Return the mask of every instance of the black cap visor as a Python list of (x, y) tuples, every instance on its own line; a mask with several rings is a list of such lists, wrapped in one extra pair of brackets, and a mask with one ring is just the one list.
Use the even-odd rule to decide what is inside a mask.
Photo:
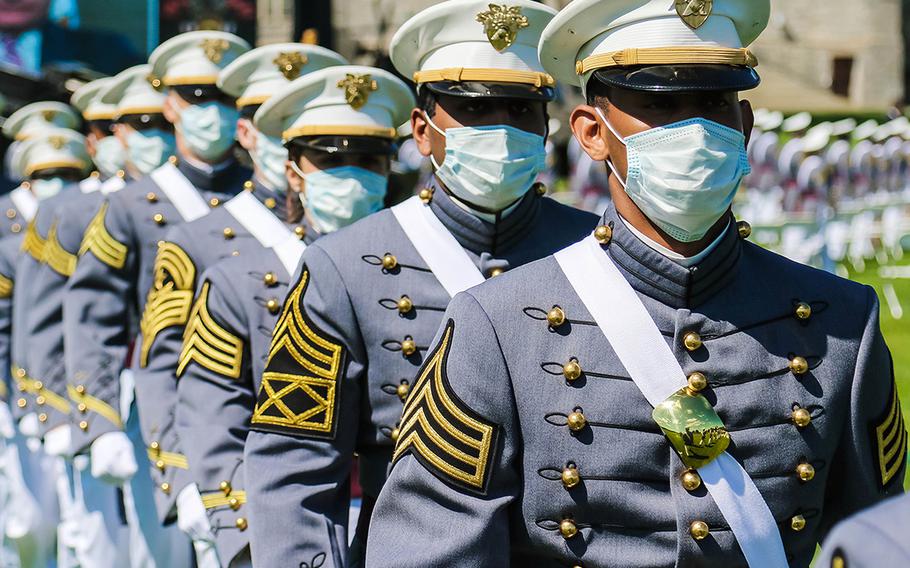
[(593, 75), (598, 81), (608, 86), (640, 91), (661, 92), (733, 91), (743, 91), (753, 89), (760, 84), (760, 76), (751, 67), (716, 64), (674, 64), (672, 65), (659, 65), (614, 67), (596, 70)]
[(363, 154), (372, 154), (391, 155), (395, 149), (394, 143), (391, 139), (371, 136), (316, 135), (318, 136), (305, 136), (293, 138), (287, 145), (307, 150), (313, 150), (330, 153)]
[(464, 81), (435, 81), (421, 84), (419, 88), (428, 88), (431, 92), (441, 95), (445, 95), (470, 98), (508, 98), (548, 102), (555, 98), (555, 89), (551, 87), (537, 87), (531, 84)]

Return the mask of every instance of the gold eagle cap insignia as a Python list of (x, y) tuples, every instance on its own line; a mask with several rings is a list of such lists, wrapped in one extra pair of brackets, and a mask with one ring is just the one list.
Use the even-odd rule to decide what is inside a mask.
[(347, 73), (345, 78), (340, 80), (336, 86), (344, 90), (345, 101), (354, 109), (359, 109), (366, 105), (369, 97), (372, 92), (377, 91), (379, 87), (377, 82), (373, 80), (370, 74), (357, 74)]
[(200, 46), (207, 58), (213, 63), (217, 65), (222, 61), (224, 52), (228, 50), (230, 46), (229, 42), (225, 39), (219, 39), (209, 38), (201, 41)]
[(306, 64), (308, 60), (306, 56), (299, 52), (282, 52), (272, 61), (277, 67), (279, 72), (287, 79), (291, 81), (299, 77), (302, 69)]
[(713, 0), (675, 0), (675, 8), (677, 13), (686, 25), (693, 29), (697, 29), (703, 25), (711, 14), (713, 10)]
[(55, 111), (51, 110), (44, 110), (46, 111), (42, 111), (42, 118), (47, 122), (49, 122), (53, 120), (56, 114)]
[(57, 135), (48, 137), (48, 143), (56, 150), (60, 150), (65, 146), (66, 142), (65, 138), (61, 136), (55, 136)]
[(501, 52), (513, 44), (520, 30), (529, 26), (529, 21), (527, 17), (521, 14), (521, 6), (498, 5), (490, 3), (489, 10), (476, 14), (476, 21), (483, 24), (484, 31), (490, 43), (496, 50)]

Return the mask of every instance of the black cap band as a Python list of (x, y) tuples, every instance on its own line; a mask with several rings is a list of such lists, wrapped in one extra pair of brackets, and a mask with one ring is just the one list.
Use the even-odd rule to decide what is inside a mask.
[(505, 83), (458, 81), (435, 81), (420, 84), (418, 88), (426, 88), (436, 94), (470, 98), (508, 98), (548, 102), (555, 98), (555, 89), (551, 87), (537, 87), (531, 84), (517, 83)]
[(719, 64), (670, 64), (660, 65), (613, 67), (594, 71), (592, 78), (607, 86), (641, 91), (660, 92), (731, 91), (743, 91), (753, 89), (759, 85), (760, 78), (753, 68), (742, 66), (735, 66)]

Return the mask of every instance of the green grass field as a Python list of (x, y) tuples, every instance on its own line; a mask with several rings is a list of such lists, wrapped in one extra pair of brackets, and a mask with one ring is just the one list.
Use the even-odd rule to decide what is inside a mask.
[[(890, 279), (884, 279), (879, 274), (879, 267), (875, 264), (868, 264), (862, 272), (852, 272), (850, 276), (853, 280), (873, 286), (878, 294), (881, 305), (881, 327), (893, 357), (895, 373), (898, 391), (902, 403), (905, 421), (910, 420), (910, 278)], [(896, 319), (892, 314), (883, 287), (887, 284), (891, 284), (903, 310), (903, 315), (901, 319)], [(905, 479), (905, 486), (910, 491), (910, 472)], [(910, 266), (910, 258), (905, 257), (901, 264)]]

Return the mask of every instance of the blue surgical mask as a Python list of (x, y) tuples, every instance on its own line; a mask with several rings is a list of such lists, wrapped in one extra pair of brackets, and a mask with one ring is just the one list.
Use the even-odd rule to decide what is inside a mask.
[(262, 182), (272, 190), (282, 194), (286, 193), (288, 184), (285, 172), (285, 165), (289, 154), (280, 139), (271, 137), (258, 131), (255, 148), (250, 154)]
[(609, 160), (609, 166), (632, 200), (650, 220), (675, 240), (682, 242), (693, 242), (702, 238), (730, 207), (743, 177), (751, 171), (747, 156), (744, 136), (741, 132), (703, 118), (690, 119), (655, 128), (624, 138), (620, 137), (598, 107), (598, 113), (616, 138), (627, 147), (628, 176), (624, 181)]
[(201, 159), (208, 161), (217, 159), (225, 155), (234, 143), (236, 130), (236, 124), (239, 117), (239, 113), (236, 108), (216, 102), (207, 102), (186, 107), (180, 112), (180, 121), (175, 125), (182, 135), (191, 152)]
[(317, 229), (324, 234), (340, 229), (382, 208), (387, 189), (387, 177), (362, 168), (354, 166), (335, 167), (304, 175), (292, 161), (292, 168), (304, 179), (305, 185), (301, 200)]
[(30, 181), (30, 187), (37, 199), (40, 201), (56, 195), (63, 189), (65, 182), (62, 178), (56, 177), (44, 179), (35, 179)]
[(170, 156), (174, 154), (176, 146), (174, 133), (159, 129), (150, 129), (142, 131), (133, 131), (127, 136), (128, 162), (142, 175), (146, 175), (165, 163)]
[(544, 170), (546, 163), (545, 137), (506, 125), (450, 128), (443, 132), (426, 116), (429, 125), (446, 138), (446, 155), (441, 165), (431, 156), (437, 178), (459, 199), (478, 208), (493, 211), (501, 211), (521, 198), (531, 187), (539, 173)]
[(93, 161), (104, 179), (115, 176), (120, 170), (124, 170), (126, 166), (127, 152), (120, 140), (114, 136), (106, 136), (96, 143)]

